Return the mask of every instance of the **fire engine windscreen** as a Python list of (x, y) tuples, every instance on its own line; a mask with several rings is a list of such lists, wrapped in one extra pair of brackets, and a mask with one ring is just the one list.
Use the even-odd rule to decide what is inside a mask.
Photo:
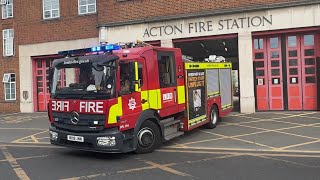
[(53, 98), (81, 98), (85, 99), (89, 98), (102, 99), (107, 99), (115, 97), (115, 82), (116, 70), (115, 66), (116, 60), (104, 61), (102, 64), (101, 61), (91, 61), (87, 58), (87, 62), (81, 62), (73, 60), (69, 60), (54, 64), (55, 66), (52, 78), (52, 83), (51, 94)]

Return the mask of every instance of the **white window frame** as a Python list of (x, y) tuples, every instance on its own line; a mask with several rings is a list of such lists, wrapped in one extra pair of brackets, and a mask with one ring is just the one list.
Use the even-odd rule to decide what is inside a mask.
[[(2, 19), (13, 18), (13, 0), (1, 0), (2, 12)], [(11, 15), (9, 15), (9, 13), (8, 9), (10, 9), (11, 7)]]
[[(50, 19), (59, 18), (60, 16), (60, 0), (49, 0), (50, 2), (50, 8), (49, 10), (45, 10), (45, 7), (46, 3), (45, 5), (46, 0), (42, 0), (43, 4), (43, 19)], [(53, 1), (57, 1), (58, 3), (58, 8), (53, 9), (52, 5)], [(53, 11), (58, 11), (58, 15), (54, 17), (53, 16)], [(50, 17), (46, 17), (45, 14), (46, 12), (50, 12)]]
[[(84, 5), (80, 5), (80, 1), (82, 0), (78, 0), (78, 13), (79, 15), (90, 14), (98, 12), (97, 11), (97, 5), (96, 0), (93, 1), (95, 1), (94, 4), (88, 4), (88, 0), (84, 0), (86, 1), (86, 4)], [(88, 9), (89, 5), (94, 5), (95, 7), (95, 11), (93, 12), (88, 12)], [(82, 7), (85, 6), (86, 8), (86, 12), (84, 12), (84, 13), (80, 11), (81, 7)]]
[(12, 29), (4, 29), (2, 34), (3, 38), (3, 56), (13, 56), (14, 54), (14, 30)]
[(5, 73), (3, 77), (3, 81), (1, 82), (5, 83), (8, 83), (10, 79), (11, 76), (9, 75), (11, 74)]
[[(5, 100), (16, 100), (16, 95), (17, 97), (16, 90), (16, 75), (13, 73), (5, 73), (3, 77), (4, 88), (4, 92)], [(6, 84), (9, 84), (9, 98), (7, 98), (6, 89)], [(14, 81), (10, 81), (12, 80), (11, 76), (14, 75), (15, 75), (15, 79)], [(12, 87), (14, 84), (14, 92), (12, 92)]]

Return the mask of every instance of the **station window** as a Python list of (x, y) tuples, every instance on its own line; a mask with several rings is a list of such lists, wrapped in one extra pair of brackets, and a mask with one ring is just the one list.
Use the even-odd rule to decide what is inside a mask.
[(59, 0), (43, 0), (43, 18), (46, 19), (56, 18), (60, 17)]
[(297, 43), (297, 37), (295, 36), (288, 36), (288, 47), (296, 47)]
[(304, 46), (313, 46), (314, 44), (314, 35), (304, 35)]
[(279, 43), (278, 45), (279, 41), (278, 37), (273, 37), (275, 38), (270, 38), (270, 48), (273, 49), (278, 48), (278, 47)]
[(254, 39), (254, 49), (263, 49), (263, 39)]
[(13, 56), (14, 54), (14, 33), (13, 29), (6, 29), (4, 30), (3, 31), (3, 56)]
[(12, 18), (13, 16), (13, 0), (3, 0), (1, 1), (2, 9), (2, 19)]
[(15, 74), (11, 73), (6, 73), (5, 75), (4, 73), (3, 80), (4, 86), (5, 100), (16, 100), (16, 78)]
[(96, 11), (96, 0), (78, 0), (78, 12), (81, 16), (81, 14), (86, 14), (95, 13)]

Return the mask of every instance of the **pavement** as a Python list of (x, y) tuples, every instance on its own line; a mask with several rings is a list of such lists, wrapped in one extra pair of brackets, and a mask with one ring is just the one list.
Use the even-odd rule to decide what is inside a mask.
[(49, 144), (48, 129), (49, 122), (46, 113), (24, 113), (0, 114), (0, 179), (67, 179), (71, 180), (78, 179), (211, 179), (301, 179), (312, 179), (320, 180), (320, 112), (307, 111), (293, 112), (284, 112), (263, 112), (251, 114), (242, 114), (234, 112), (223, 118), (216, 129), (199, 128), (171, 141), (165, 143), (153, 153), (147, 154), (109, 154), (95, 153), (54, 146)]

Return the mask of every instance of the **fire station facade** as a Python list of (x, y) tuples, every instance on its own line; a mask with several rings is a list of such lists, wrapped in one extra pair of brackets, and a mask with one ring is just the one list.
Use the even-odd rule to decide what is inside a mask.
[(240, 95), (240, 112), (270, 111), (268, 110), (319, 110), (320, 95), (317, 90), (320, 82), (319, 76), (320, 60), (320, 7), (318, 3), (313, 5), (308, 5), (265, 10), (250, 12), (218, 15), (170, 20), (163, 20), (158, 22), (140, 23), (114, 26), (106, 24), (100, 28), (100, 42), (119, 42), (133, 41), (137, 39), (145, 41), (160, 41), (161, 46), (170, 47), (174, 47), (176, 42), (189, 42), (201, 39), (212, 39), (238, 37), (238, 43)]
[[(19, 78), (16, 89), (19, 111), (26, 112), (46, 111), (46, 103), (49, 96), (49, 91), (47, 85), (47, 71), (53, 59), (58, 57), (57, 52), (65, 50), (85, 48), (97, 46), (101, 43), (131, 42), (140, 40), (165, 47), (174, 47), (177, 42), (191, 42), (196, 40), (237, 38), (238, 51), (240, 94), (240, 112), (247, 113), (258, 111), (289, 110), (320, 110), (320, 95), (318, 91), (320, 84), (320, 76), (318, 72), (320, 68), (320, 1), (301, 1), (301, 3), (288, 3), (272, 6), (259, 6), (259, 8), (241, 9), (230, 11), (207, 11), (203, 13), (187, 13), (182, 15), (166, 16), (159, 18), (152, 18), (104, 23), (98, 18), (98, 29), (93, 36), (82, 35), (78, 38), (74, 37), (67, 40), (59, 39), (20, 44), (15, 49), (19, 62), (18, 70)], [(0, 107), (6, 111), (4, 103), (5, 100), (0, 100)], [(94, 18), (89, 18), (88, 24), (94, 26)], [(3, 81), (2, 85), (9, 82), (7, 77)], [(104, 9), (97, 4), (97, 11)], [(95, 30), (83, 30), (89, 33)], [(11, 74), (4, 71), (3, 74)]]

